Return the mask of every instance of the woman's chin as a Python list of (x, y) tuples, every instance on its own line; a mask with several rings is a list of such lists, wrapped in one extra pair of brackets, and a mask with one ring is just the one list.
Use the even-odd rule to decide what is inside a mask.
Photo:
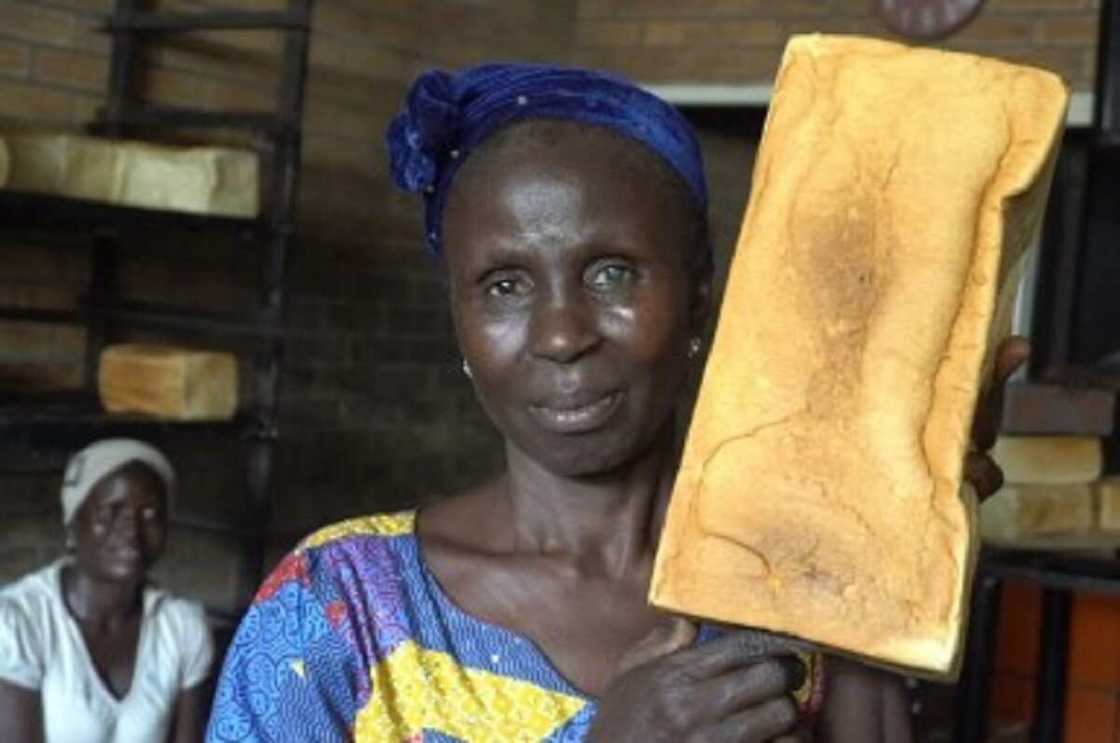
[(649, 441), (628, 439), (620, 440), (610, 437), (588, 436), (571, 438), (561, 441), (543, 442), (527, 452), (532, 459), (553, 474), (569, 478), (589, 478), (606, 476), (625, 468), (641, 459), (650, 450)]

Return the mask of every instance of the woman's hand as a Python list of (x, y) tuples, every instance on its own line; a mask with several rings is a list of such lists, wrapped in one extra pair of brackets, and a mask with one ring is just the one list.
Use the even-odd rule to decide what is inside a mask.
[(1003, 485), (1003, 472), (987, 453), (995, 444), (1002, 407), (1002, 390), (1008, 378), (1027, 361), (1030, 353), (1030, 343), (1022, 337), (1013, 336), (1004, 340), (997, 351), (992, 380), (982, 393), (978, 405), (972, 432), (973, 449), (968, 453), (965, 464), (965, 480), (974, 486), (980, 502), (995, 493)]
[(623, 665), (629, 669), (616, 678), (602, 698), (588, 740), (597, 742), (686, 743), (712, 742), (765, 743), (795, 730), (799, 714), (790, 693), (802, 683), (805, 669), (793, 655), (760, 654), (758, 633), (736, 632), (698, 647), (683, 649), (695, 634), (695, 629), (681, 631), (686, 620), (676, 619), (653, 633)]
[(40, 743), (45, 739), (42, 721), (41, 691), (29, 689), (0, 680), (0, 740), (24, 743)]

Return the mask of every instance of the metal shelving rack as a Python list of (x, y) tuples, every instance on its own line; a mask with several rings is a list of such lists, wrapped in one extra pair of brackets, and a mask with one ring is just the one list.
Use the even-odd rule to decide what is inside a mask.
[[(1116, 434), (1115, 401), (1116, 377), (1074, 362), (1070, 329), (1079, 300), (1079, 271), (1086, 246), (1120, 244), (1120, 222), (1114, 200), (1120, 185), (1120, 1), (1101, 0), (1094, 118), (1092, 127), (1078, 143), (1075, 155), (1083, 160), (1077, 170), (1082, 176), (1064, 181), (1086, 190), (1076, 216), (1063, 215), (1062, 192), (1047, 216), (1048, 222), (1059, 221), (1045, 237), (1051, 248), (1039, 276), (1047, 285), (1048, 305), (1035, 315), (1044, 322), (1034, 332), (1034, 371), (1043, 383), (1063, 387), (1067, 396), (1046, 395), (1020, 401), (1020, 408), (1031, 408), (1022, 418), (1027, 430), (1069, 422), (1058, 431), (1113, 436), (1105, 439), (1105, 473), (1120, 473), (1120, 437)], [(1042, 588), (1042, 611), (1034, 711), (1029, 740), (1033, 743), (1056, 743), (1063, 738), (1066, 701), (1067, 666), (1073, 593), (1079, 591), (1109, 594), (1120, 594), (1120, 561), (1115, 554), (1098, 556), (985, 548), (980, 555), (971, 600), (968, 633), (961, 680), (957, 689), (957, 723), (953, 739), (959, 743), (980, 743), (987, 739), (988, 714), (1002, 584), (1006, 579), (1026, 582)], [(1071, 244), (1061, 242), (1061, 235), (1070, 233), (1061, 219), (1076, 219), (1078, 239)], [(1094, 391), (1088, 384), (1101, 384)]]
[[(60, 197), (0, 190), (0, 235), (32, 234), (39, 238), (82, 230), (89, 232), (83, 247), (92, 252), (88, 288), (75, 309), (40, 309), (0, 306), (0, 320), (82, 325), (88, 331), (83, 390), (40, 398), (0, 399), (0, 467), (29, 462), (47, 468), (60, 467), (67, 453), (101, 437), (125, 435), (151, 440), (182, 433), (224, 437), (247, 442), (245, 507), (240, 523), (226, 525), (244, 544), (241, 594), (246, 600), (261, 578), (264, 556), (264, 528), (270, 515), (270, 493), (276, 435), (276, 399), (281, 366), (286, 295), (285, 271), (294, 238), (300, 167), (301, 135), (310, 28), (311, 0), (288, 0), (286, 10), (253, 12), (214, 9), (195, 13), (152, 12), (143, 7), (143, 0), (116, 0), (113, 12), (99, 29), (113, 38), (106, 105), (99, 120), (89, 128), (98, 135), (139, 139), (184, 128), (240, 129), (251, 133), (262, 160), (261, 213), (256, 219), (239, 219), (124, 207)], [(148, 329), (173, 337), (237, 339), (252, 346), (253, 405), (226, 423), (182, 423), (143, 417), (110, 415), (102, 411), (96, 395), (96, 364), (109, 332), (115, 328)], [(273, 31), (284, 35), (275, 108), (271, 111), (212, 111), (150, 104), (139, 95), (139, 55), (144, 42), (156, 37), (206, 30)], [(225, 234), (260, 252), (263, 276), (260, 300), (254, 311), (242, 315), (208, 312), (193, 308), (124, 301), (114, 293), (115, 251), (130, 238), (160, 230), (177, 230), (204, 244), (207, 235)]]

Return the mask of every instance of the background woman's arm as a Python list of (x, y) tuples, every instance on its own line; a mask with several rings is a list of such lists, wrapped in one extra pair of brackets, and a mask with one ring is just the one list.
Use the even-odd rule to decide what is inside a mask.
[(824, 705), (817, 725), (816, 736), (817, 743), (913, 743), (906, 692), (900, 679), (885, 672), (869, 668), (848, 660), (833, 657), (828, 659), (827, 678)]
[(41, 696), (38, 690), (28, 689), (0, 680), (0, 740), (16, 743), (42, 743), (43, 739)]
[(202, 683), (181, 692), (177, 700), (174, 715), (172, 730), (168, 743), (197, 743), (202, 740), (205, 731), (207, 708), (207, 702), (211, 689), (211, 683)]

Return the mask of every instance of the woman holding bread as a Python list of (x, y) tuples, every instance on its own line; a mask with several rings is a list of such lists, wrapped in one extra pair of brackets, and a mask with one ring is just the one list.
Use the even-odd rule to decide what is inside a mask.
[(171, 595), (149, 584), (145, 575), (162, 551), (166, 536), (168, 507), (175, 490), (175, 473), (164, 455), (147, 444), (126, 438), (96, 442), (72, 457), (66, 468), (61, 498), (69, 548), (65, 557), (0, 590), (0, 740), (24, 743), (120, 743), (199, 740), (203, 731), (206, 703), (206, 685), (213, 656), (213, 642), (200, 605)]
[[(690, 369), (700, 362), (700, 339), (710, 315), (712, 259), (707, 227), (707, 193), (699, 150), (689, 126), (672, 107), (622, 80), (591, 71), (501, 63), (450, 75), (433, 71), (418, 78), (388, 136), (394, 178), (403, 188), (424, 194), (427, 247), (442, 258), (464, 367), (481, 404), (505, 438), (506, 468), (490, 481), (418, 511), (357, 518), (314, 533), (268, 578), (230, 647), (208, 732), (208, 740), (507, 741), (729, 741), (814, 740), (866, 743), (910, 740), (906, 702), (896, 678), (811, 652), (760, 633), (694, 624), (650, 608), (647, 597), (653, 559), (678, 456), (677, 402)], [(974, 459), (978, 490), (991, 491), (998, 475), (989, 459)]]

